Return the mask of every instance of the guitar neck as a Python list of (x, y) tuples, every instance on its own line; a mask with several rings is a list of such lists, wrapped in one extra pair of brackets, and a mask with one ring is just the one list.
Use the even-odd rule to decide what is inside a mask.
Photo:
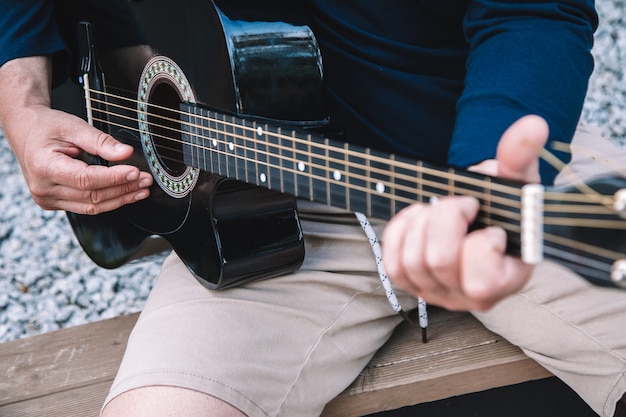
[(491, 177), (452, 168), (441, 168), (431, 164), (332, 140), (316, 133), (282, 128), (212, 111), (189, 104), (182, 104), (183, 145), (184, 163), (208, 172), (340, 208), (361, 212), (376, 218), (388, 219), (405, 207), (415, 202), (428, 202), (431, 198), (453, 195), (466, 195), (476, 197), (482, 205), (475, 227), (499, 225), (510, 232), (510, 246), (519, 248), (520, 212), (521, 197), (519, 184), (508, 183)]

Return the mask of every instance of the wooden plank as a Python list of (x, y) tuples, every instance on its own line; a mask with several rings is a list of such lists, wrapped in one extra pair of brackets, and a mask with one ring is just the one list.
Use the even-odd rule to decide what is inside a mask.
[(132, 314), (40, 335), (0, 344), (0, 367), (2, 378), (0, 378), (0, 405), (19, 402), (34, 398), (41, 397), (103, 382), (112, 381), (120, 362), (130, 332), (137, 318), (138, 314)]
[(112, 380), (107, 381), (54, 393), (0, 406), (0, 415), (9, 417), (33, 417), (37, 416), (54, 417), (98, 417), (100, 409), (109, 390)]
[(441, 309), (430, 308), (429, 343), (422, 344), (420, 330), (404, 324), (398, 327), (391, 341), (380, 349), (361, 374), (346, 390), (326, 406), (322, 417), (354, 417), (493, 388), (548, 377), (550, 373), (501, 337), (487, 330), (481, 323), (468, 313), (451, 312)]
[[(429, 343), (421, 344), (420, 330), (404, 324), (399, 327), (390, 341), (380, 350), (353, 384), (326, 407), (323, 417), (354, 417), (376, 412), (549, 376), (548, 372), (527, 357), (517, 348), (487, 330), (477, 320), (467, 313), (456, 313), (430, 308)], [(38, 415), (57, 417), (96, 417), (118, 368), (130, 332), (137, 318), (137, 313), (112, 319), (0, 344), (0, 415), (16, 417)]]

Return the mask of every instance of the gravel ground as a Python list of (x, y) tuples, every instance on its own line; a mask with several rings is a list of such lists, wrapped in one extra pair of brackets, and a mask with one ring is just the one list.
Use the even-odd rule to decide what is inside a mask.
[[(64, 213), (44, 211), (34, 204), (29, 194), (18, 166), (0, 130), (0, 342), (133, 312), (141, 309), (158, 272), (162, 256), (156, 256), (113, 270), (105, 270), (96, 266), (86, 257), (74, 238)], [(626, 64), (626, 30), (624, 24), (626, 5), (625, 1), (599, 1), (597, 5), (602, 22), (597, 32), (594, 50), (596, 69), (591, 79), (588, 97), (582, 118), (589, 123), (608, 127), (615, 142), (626, 144), (626, 81), (624, 75)]]

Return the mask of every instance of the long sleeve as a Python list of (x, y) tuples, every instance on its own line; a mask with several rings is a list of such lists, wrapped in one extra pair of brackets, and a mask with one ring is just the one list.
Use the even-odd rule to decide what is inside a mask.
[(65, 46), (58, 29), (54, 11), (54, 2), (50, 0), (46, 1), (36, 0), (5, 0), (0, 8), (0, 66), (12, 59), (29, 56), (54, 54), (63, 50)]
[(104, 2), (100, 0), (7, 0), (0, 3), (0, 66), (12, 59), (29, 56), (52, 55), (54, 59), (54, 74), (53, 85), (61, 84), (68, 75), (77, 51), (76, 27), (79, 21), (88, 21), (94, 24), (96, 38), (101, 49), (109, 49), (142, 44), (146, 42), (126, 0), (108, 0)]
[[(472, 1), (467, 10), (464, 23), (465, 35), (470, 47), (464, 90), (457, 104), (457, 116), (449, 156), (449, 164), (466, 166), (494, 156), (497, 141), (510, 124), (525, 114), (538, 114), (546, 119), (550, 128), (550, 141), (570, 142), (580, 115), (587, 87), (588, 79), (593, 69), (593, 60), (590, 52), (593, 42), (593, 33), (597, 25), (597, 18), (592, 1), (547, 2), (535, 1), (481, 1)], [(542, 168), (542, 181), (550, 183), (557, 172), (545, 164)], [(559, 154), (560, 159), (568, 159), (567, 155)]]

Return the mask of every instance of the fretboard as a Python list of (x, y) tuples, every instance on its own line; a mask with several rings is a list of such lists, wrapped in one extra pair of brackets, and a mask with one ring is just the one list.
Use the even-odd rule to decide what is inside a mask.
[(515, 246), (519, 243), (520, 207), (519, 185), (454, 168), (441, 167), (402, 156), (375, 151), (362, 147), (331, 140), (322, 135), (301, 130), (285, 129), (272, 125), (212, 111), (189, 104), (181, 104), (184, 137), (183, 142), (184, 163), (204, 171), (333, 206), (363, 213), (376, 218), (389, 219), (401, 209), (415, 202), (428, 202), (431, 198), (452, 195), (467, 195), (477, 197), (481, 203), (481, 210), (476, 226), (497, 224), (508, 229), (510, 242)]

